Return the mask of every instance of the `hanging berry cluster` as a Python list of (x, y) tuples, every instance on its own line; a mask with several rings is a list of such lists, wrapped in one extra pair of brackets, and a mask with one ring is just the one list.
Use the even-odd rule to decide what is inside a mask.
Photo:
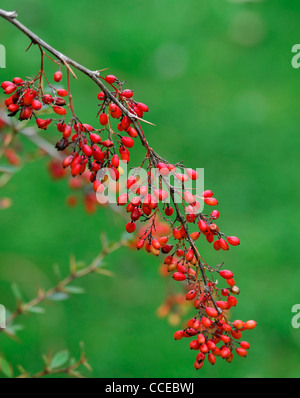
[[(111, 180), (119, 181), (123, 166), (130, 162), (130, 151), (135, 143), (135, 139), (139, 139), (146, 150), (145, 157), (140, 168), (144, 167), (147, 173), (146, 178), (141, 178), (138, 174), (128, 177), (125, 186), (125, 192), (120, 193), (117, 199), (118, 205), (125, 206), (130, 218), (125, 227), (128, 233), (136, 232), (136, 222), (146, 222), (147, 226), (139, 236), (136, 245), (138, 250), (144, 249), (154, 256), (163, 255), (166, 269), (176, 282), (184, 282), (187, 288), (186, 300), (193, 303), (196, 313), (184, 329), (175, 332), (175, 339), (194, 338), (190, 343), (190, 349), (197, 351), (195, 369), (201, 369), (206, 358), (211, 364), (215, 364), (217, 356), (231, 363), (235, 352), (238, 356), (245, 357), (250, 346), (247, 342), (241, 341), (243, 332), (257, 327), (255, 321), (229, 321), (229, 310), (237, 305), (237, 296), (240, 292), (230, 270), (223, 270), (223, 264), (211, 266), (202, 257), (196, 245), (197, 240), (205, 239), (216, 250), (228, 251), (230, 246), (237, 246), (241, 243), (237, 237), (225, 235), (216, 223), (220, 216), (219, 211), (214, 209), (209, 215), (202, 212), (203, 205), (214, 207), (218, 205), (218, 201), (210, 189), (199, 193), (193, 188), (188, 188), (187, 184), (199, 180), (198, 171), (186, 167), (182, 164), (171, 164), (156, 153), (149, 145), (140, 123), (148, 109), (146, 105), (133, 99), (133, 90), (123, 89), (123, 84), (117, 77), (110, 75), (103, 77), (97, 74), (97, 83), (103, 90), (98, 95), (100, 109), (98, 113), (99, 125), (95, 128), (79, 120), (74, 111), (72, 96), (70, 90), (70, 66), (64, 61), (67, 71), (67, 89), (56, 87), (48, 81), (43, 68), (43, 59), (46, 54), (41, 48), (41, 70), (34, 79), (22, 79), (17, 77), (10, 81), (3, 82), (1, 86), (8, 97), (5, 101), (10, 117), (17, 117), (22, 121), (34, 118), (38, 128), (45, 130), (54, 123), (61, 136), (55, 147), (60, 151), (66, 151), (67, 155), (62, 162), (63, 168), (69, 168), (73, 177), (85, 175), (93, 186), (94, 191), (101, 194)], [(165, 235), (157, 236), (156, 232), (162, 219), (170, 227)], [(53, 76), (54, 84), (61, 83), (63, 76), (59, 61), (53, 60), (60, 68)], [(57, 117), (43, 119), (40, 115), (47, 109), (51, 110)], [(44, 92), (43, 83), (45, 79), (49, 93)], [(219, 286), (219, 279), (225, 281), (226, 286)], [(66, 118), (70, 110), (70, 119)]]

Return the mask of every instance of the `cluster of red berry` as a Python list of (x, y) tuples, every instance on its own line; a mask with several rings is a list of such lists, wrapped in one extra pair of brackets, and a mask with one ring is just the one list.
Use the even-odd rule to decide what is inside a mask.
[[(38, 88), (35, 83), (40, 80), (40, 73), (34, 80), (24, 80), (16, 76), (12, 81), (4, 81), (1, 86), (5, 94), (10, 96), (5, 100), (5, 104), (7, 107), (11, 117), (18, 115), (20, 121), (28, 120), (35, 116), (37, 126), (41, 129), (46, 130), (51, 123), (53, 119), (41, 119), (36, 116), (36, 112), (40, 111), (44, 105), (51, 105), (53, 112), (60, 116), (66, 115), (67, 110), (63, 107), (66, 105), (66, 100), (63, 98), (68, 96), (68, 91), (64, 89), (55, 89), (49, 82), (49, 86), (55, 94), (55, 96), (48, 94), (44, 94), (41, 84), (39, 83)], [(62, 71), (57, 71), (54, 75), (54, 81), (58, 83), (62, 80)]]
[[(176, 227), (177, 215), (174, 221), (170, 220), (174, 213), (174, 209), (169, 204), (164, 206), (164, 215), (159, 208), (159, 200), (167, 197), (167, 191), (163, 196), (160, 191), (151, 197), (148, 193), (142, 203), (140, 196), (133, 197), (127, 206), (127, 212), (130, 212), (132, 221), (127, 225), (127, 231), (131, 232), (135, 229), (134, 222), (143, 215), (147, 215), (149, 219), (158, 215), (170, 224), (170, 230), (166, 234), (158, 237), (156, 233), (158, 222), (150, 222), (148, 227), (140, 233), (140, 239), (136, 242), (136, 246), (139, 250), (145, 247), (146, 251), (156, 256), (160, 254), (166, 255), (164, 262), (166, 272), (171, 273), (174, 280), (180, 282), (186, 282), (188, 289), (186, 300), (193, 303), (198, 315), (189, 321), (186, 328), (175, 333), (175, 340), (197, 336), (197, 340), (193, 340), (190, 344), (191, 349), (199, 351), (195, 364), (196, 370), (201, 369), (207, 353), (210, 364), (215, 364), (217, 356), (232, 362), (234, 351), (240, 356), (245, 357), (250, 346), (248, 342), (238, 342), (242, 337), (242, 331), (256, 328), (256, 322), (229, 321), (229, 310), (237, 305), (238, 301), (236, 297), (240, 292), (233, 278), (233, 273), (228, 270), (221, 270), (221, 266), (212, 268), (203, 260), (195, 246), (187, 246), (187, 233), (194, 243), (203, 235), (209, 243), (213, 243), (214, 249), (228, 251), (230, 246), (238, 246), (240, 242), (239, 238), (232, 236), (226, 236), (220, 232), (219, 228), (215, 223), (220, 214), (217, 210), (213, 210), (209, 216), (190, 210), (185, 217), (187, 225), (199, 227), (196, 231), (190, 233), (185, 223), (180, 222)], [(206, 274), (206, 284), (198, 266), (200, 261), (202, 262), (203, 270), (212, 274), (216, 274), (227, 282), (228, 288), (219, 288), (219, 283), (208, 279)], [(181, 203), (186, 207), (191, 206), (199, 208), (196, 198), (191, 198), (191, 194), (184, 192)], [(216, 205), (212, 191), (206, 191), (202, 194), (202, 198), (207, 205)], [(138, 187), (138, 193), (147, 192), (146, 186)], [(127, 203), (128, 195), (122, 194), (122, 201)], [(216, 347), (219, 343), (223, 344), (220, 348)], [(173, 169), (168, 166), (169, 173)], [(198, 177), (193, 173), (194, 178)]]
[[(180, 165), (184, 172), (178, 170), (179, 165), (170, 164), (154, 152), (149, 146), (139, 122), (148, 108), (145, 104), (134, 101), (132, 90), (123, 90), (121, 81), (112, 75), (102, 78), (111, 88), (110, 95), (103, 91), (98, 94), (100, 104), (99, 118), (100, 128), (96, 129), (88, 124), (81, 123), (74, 112), (68, 78), (68, 90), (55, 88), (48, 83), (55, 95), (43, 94), (41, 79), (45, 72), (41, 71), (34, 80), (24, 80), (15, 77), (11, 82), (3, 82), (1, 86), (9, 97), (5, 102), (11, 116), (19, 115), (19, 120), (26, 120), (34, 116), (38, 127), (45, 130), (53, 120), (62, 136), (56, 147), (60, 151), (67, 150), (69, 155), (62, 161), (63, 168), (69, 168), (73, 177), (82, 176), (93, 184), (94, 192), (103, 193), (109, 180), (119, 181), (122, 165), (130, 162), (130, 150), (135, 144), (134, 138), (139, 137), (146, 149), (146, 157), (142, 164), (147, 164), (147, 176), (144, 180), (138, 175), (130, 176), (126, 182), (126, 192), (122, 192), (118, 197), (117, 202), (120, 206), (126, 206), (126, 210), (130, 215), (130, 220), (126, 226), (126, 232), (134, 233), (137, 221), (147, 222), (147, 226), (139, 236), (136, 246), (139, 250), (143, 248), (154, 256), (165, 255), (164, 265), (175, 281), (185, 282), (188, 289), (186, 296), (187, 302), (193, 302), (197, 315), (189, 321), (186, 328), (175, 333), (175, 340), (198, 336), (190, 344), (191, 349), (199, 351), (195, 364), (195, 369), (200, 369), (208, 353), (208, 361), (214, 365), (218, 356), (229, 362), (233, 359), (234, 350), (239, 356), (245, 357), (250, 346), (247, 342), (240, 342), (243, 331), (255, 328), (256, 322), (229, 321), (229, 310), (237, 305), (236, 297), (240, 291), (236, 285), (231, 271), (221, 269), (223, 264), (213, 267), (207, 264), (201, 256), (195, 242), (203, 235), (207, 241), (212, 244), (215, 250), (229, 251), (229, 245), (237, 246), (241, 243), (237, 237), (227, 236), (219, 230), (216, 222), (220, 214), (214, 209), (209, 216), (202, 213), (202, 205), (216, 206), (218, 201), (210, 190), (199, 193), (192, 188), (186, 188), (187, 182), (196, 182), (199, 178), (197, 171)], [(60, 119), (43, 119), (37, 117), (36, 112), (42, 110), (43, 106), (51, 106)], [(169, 225), (169, 231), (158, 238), (155, 233), (162, 219)], [(70, 120), (66, 121), (65, 96), (69, 96), (68, 108), (72, 113)], [(229, 288), (220, 288), (215, 275), (225, 280)], [(55, 83), (62, 81), (62, 74), (59, 70), (54, 76)], [(52, 164), (54, 174), (59, 173)], [(175, 180), (174, 185), (170, 183), (171, 177)], [(40, 81), (38, 87), (34, 86), (36, 81)], [(102, 170), (106, 170), (104, 174), (97, 174)], [(116, 119), (116, 128), (112, 125)], [(221, 342), (221, 348), (216, 347)], [(153, 174), (156, 169), (157, 176)]]
[[(209, 306), (211, 304), (209, 295), (203, 293), (199, 295), (199, 284), (195, 283), (192, 290), (187, 293), (186, 298), (188, 300), (194, 301), (194, 306), (199, 312), (199, 316), (191, 319), (184, 330), (178, 330), (174, 335), (175, 340), (180, 340), (184, 338), (194, 338), (190, 343), (190, 348), (198, 352), (194, 365), (197, 371), (202, 368), (207, 355), (208, 360), (213, 366), (216, 362), (217, 356), (229, 362), (233, 361), (235, 351), (239, 357), (246, 357), (250, 344), (245, 341), (240, 341), (242, 338), (242, 332), (253, 329), (257, 326), (255, 321), (242, 322), (240, 319), (230, 323), (226, 317), (231, 307), (236, 306), (237, 302), (236, 298), (229, 294), (237, 288), (226, 289), (222, 289), (221, 295), (227, 297), (227, 301), (222, 300), (215, 302), (219, 309), (222, 309), (222, 313), (214, 308)], [(215, 288), (211, 282), (209, 286)], [(226, 273), (231, 271), (222, 271)], [(220, 348), (217, 344), (221, 344)]]

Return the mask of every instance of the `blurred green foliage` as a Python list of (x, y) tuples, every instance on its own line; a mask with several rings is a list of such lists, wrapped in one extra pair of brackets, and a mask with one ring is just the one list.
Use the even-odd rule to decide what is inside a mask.
[[(243, 245), (227, 253), (216, 254), (203, 242), (203, 253), (210, 262), (223, 261), (234, 271), (242, 292), (233, 315), (236, 319), (257, 319), (258, 329), (248, 335), (252, 348), (247, 360), (237, 359), (230, 365), (221, 361), (213, 368), (206, 364), (201, 374), (193, 371), (194, 353), (189, 351), (187, 342), (174, 342), (172, 336), (175, 329), (156, 317), (155, 311), (165, 297), (165, 282), (157, 272), (159, 261), (152, 257), (124, 249), (107, 259), (108, 268), (115, 272), (115, 278), (100, 276), (89, 277), (79, 282), (89, 293), (48, 307), (45, 315), (22, 317), (25, 327), (18, 344), (1, 335), (1, 350), (9, 362), (26, 366), (32, 372), (41, 370), (41, 355), (52, 349), (56, 351), (67, 349), (77, 356), (80, 340), (85, 342), (87, 355), (97, 377), (299, 377), (300, 331), (291, 327), (291, 307), (300, 301), (298, 284), (300, 277), (297, 243), (299, 236), (299, 146), (299, 91), (300, 71), (291, 67), (291, 47), (300, 41), (300, 3), (291, 0), (257, 1), (194, 0), (150, 1), (92, 1), (52, 2), (10, 0), (9, 9), (18, 9), (20, 20), (48, 42), (92, 69), (105, 68), (128, 82), (128, 88), (134, 88), (136, 98), (150, 105), (151, 111), (148, 117), (157, 127), (146, 127), (146, 133), (153, 147), (171, 162), (183, 160), (192, 167), (205, 167), (205, 187), (213, 189), (220, 202), (220, 229), (241, 238)], [(20, 286), (28, 299), (34, 296), (37, 284), (49, 287), (55, 282), (51, 267), (55, 262), (67, 274), (70, 253), (84, 261), (90, 261), (100, 250), (98, 235), (102, 229), (115, 241), (123, 232), (123, 220), (101, 208), (95, 216), (87, 216), (82, 208), (70, 209), (65, 205), (65, 198), (69, 191), (64, 180), (58, 183), (51, 181), (47, 173), (45, 159), (29, 164), (2, 190), (1, 196), (12, 197), (14, 205), (1, 213), (0, 268), (0, 303), (14, 309), (14, 301), (10, 287), (12, 280)], [(0, 41), (7, 48), (7, 69), (0, 69), (1, 80), (34, 75), (39, 67), (38, 49), (32, 48), (27, 54), (28, 39), (2, 19), (0, 25)], [(75, 106), (82, 119), (89, 123), (95, 123), (97, 89), (84, 75), (72, 83)], [(53, 128), (42, 134), (56, 136)]]

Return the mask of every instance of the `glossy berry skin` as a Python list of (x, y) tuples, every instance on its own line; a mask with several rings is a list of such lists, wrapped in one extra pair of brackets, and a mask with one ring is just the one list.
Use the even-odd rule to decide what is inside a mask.
[(174, 212), (173, 208), (171, 206), (167, 206), (165, 209), (165, 215), (168, 216), (172, 216)]
[(257, 324), (255, 321), (249, 321), (244, 324), (244, 328), (247, 330), (251, 330), (256, 328)]
[(173, 277), (174, 280), (179, 281), (185, 281), (186, 279), (186, 275), (180, 272), (175, 272), (172, 277)]
[(99, 101), (104, 101), (106, 96), (105, 97), (105, 93), (104, 92), (100, 92), (97, 96), (97, 97)]
[(178, 330), (180, 331), (175, 332), (174, 337), (175, 340), (181, 340), (184, 336), (184, 331), (182, 330)]
[(213, 308), (209, 308), (211, 307), (205, 309), (206, 313), (209, 317), (213, 317), (214, 318), (218, 316), (219, 314), (217, 310)]
[(37, 111), (41, 109), (42, 108), (42, 104), (41, 102), (37, 100), (33, 100), (31, 105), (33, 109)]
[(128, 99), (133, 97), (133, 91), (128, 89), (125, 90), (121, 92), (121, 96), (122, 96)]
[(134, 140), (132, 138), (128, 137), (125, 137), (125, 136), (121, 138), (121, 141), (124, 146), (128, 148), (132, 148), (134, 145)]
[(61, 116), (64, 116), (66, 113), (66, 109), (62, 107), (58, 106), (53, 106), (53, 111), (57, 114)]
[(240, 342), (240, 347), (246, 350), (249, 350), (250, 348), (250, 344), (249, 343), (244, 341), (245, 342)]
[(57, 94), (61, 97), (66, 97), (68, 95), (68, 91), (64, 89), (59, 89), (58, 91), (57, 89)]
[(137, 106), (142, 112), (148, 112), (149, 110), (148, 106), (142, 103), (138, 103)]
[(61, 82), (62, 80), (63, 75), (61, 71), (57, 71), (54, 75), (54, 81), (57, 82)]
[(126, 227), (126, 231), (129, 233), (131, 233), (135, 232), (136, 228), (136, 224), (134, 222), (131, 222), (127, 223)]
[(46, 130), (47, 128), (51, 123), (51, 119), (47, 119), (45, 120), (41, 119), (37, 119), (36, 122), (37, 126), (41, 129)]
[(111, 84), (115, 83), (117, 79), (116, 76), (112, 75), (107, 75), (105, 79), (107, 83)]
[(245, 349), (241, 348), (237, 348), (236, 351), (237, 355), (239, 355), (241, 357), (246, 357), (247, 355), (247, 351)]
[(232, 272), (227, 270), (222, 270), (224, 271), (220, 271), (220, 276), (225, 279), (229, 279), (233, 278), (233, 274)]
[(229, 244), (233, 246), (237, 246), (240, 245), (240, 239), (236, 237), (232, 236), (228, 237), (227, 236), (227, 240)]
[(101, 114), (99, 118), (99, 120), (101, 125), (106, 126), (108, 123), (108, 117), (106, 113), (101, 113)]

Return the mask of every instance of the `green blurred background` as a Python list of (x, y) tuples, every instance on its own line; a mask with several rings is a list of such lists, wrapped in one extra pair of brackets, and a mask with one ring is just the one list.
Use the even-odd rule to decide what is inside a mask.
[[(183, 160), (192, 167), (205, 167), (205, 188), (213, 189), (220, 201), (221, 218), (219, 224), (222, 230), (241, 238), (243, 245), (227, 253), (216, 254), (203, 242), (203, 254), (212, 262), (223, 260), (235, 273), (242, 292), (233, 316), (237, 319), (256, 319), (259, 327), (247, 336), (253, 348), (246, 360), (239, 358), (229, 365), (220, 360), (214, 368), (206, 365), (200, 374), (193, 370), (194, 352), (189, 351), (188, 342), (174, 342), (172, 336), (176, 328), (156, 317), (155, 311), (165, 297), (166, 283), (157, 272), (159, 259), (124, 249), (107, 259), (107, 267), (116, 273), (116, 277), (93, 276), (79, 282), (89, 293), (47, 307), (46, 315), (33, 315), (21, 318), (26, 329), (20, 333), (20, 341), (16, 343), (1, 335), (0, 350), (13, 365), (23, 364), (31, 372), (40, 371), (42, 364), (41, 355), (52, 349), (56, 351), (67, 348), (75, 355), (79, 350), (79, 341), (85, 341), (87, 355), (94, 370), (93, 377), (299, 377), (300, 330), (291, 328), (292, 306), (300, 302), (299, 284), (300, 278), (298, 246), (299, 232), (299, 120), (299, 91), (300, 71), (291, 68), (292, 46), (300, 41), (300, 4), (294, 0), (254, 1), (197, 0), (147, 1), (63, 1), (10, 0), (9, 9), (17, 9), (21, 21), (51, 44), (92, 69), (110, 68), (110, 72), (128, 81), (127, 87), (135, 89), (135, 97), (149, 105), (151, 112), (148, 116), (158, 127), (146, 127), (146, 133), (153, 147), (172, 162)], [(51, 182), (46, 169), (45, 159), (26, 165), (1, 192), (1, 196), (11, 197), (15, 205), (1, 213), (0, 266), (0, 303), (14, 309), (14, 300), (10, 286), (13, 280), (22, 288), (27, 299), (33, 298), (37, 284), (50, 288), (55, 281), (52, 271), (53, 264), (59, 264), (63, 272), (67, 274), (70, 253), (84, 261), (89, 262), (100, 251), (99, 234), (103, 229), (115, 241), (123, 233), (124, 221), (102, 208), (95, 216), (86, 216), (82, 206), (72, 210), (65, 205), (65, 197), (70, 192), (65, 181)], [(0, 41), (7, 48), (7, 69), (0, 69), (1, 80), (34, 75), (39, 69), (38, 51), (33, 48), (25, 54), (29, 40), (7, 22), (0, 20)], [(75, 106), (82, 119), (89, 123), (95, 123), (97, 88), (83, 75), (72, 83)], [(57, 135), (53, 128), (44, 134)]]

